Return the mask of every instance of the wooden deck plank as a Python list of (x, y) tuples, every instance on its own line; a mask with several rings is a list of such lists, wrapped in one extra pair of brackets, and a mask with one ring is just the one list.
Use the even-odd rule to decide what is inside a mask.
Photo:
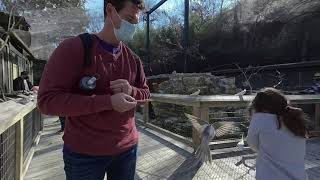
[[(140, 139), (138, 151), (138, 157), (136, 179), (139, 180), (169, 179), (174, 180), (188, 180), (195, 179), (203, 180), (207, 179), (214, 180), (230, 180), (234, 179), (247, 180), (254, 180), (255, 171), (248, 172), (249, 168), (242, 165), (238, 166), (234, 165), (241, 160), (241, 156), (214, 159), (212, 165), (195, 166), (194, 162), (195, 160), (192, 154), (192, 148), (178, 142), (166, 136), (160, 134), (149, 129), (145, 129), (139, 128), (140, 134)], [(65, 180), (64, 171), (63, 169), (64, 165), (62, 157), (62, 135), (54, 133), (59, 129), (59, 124), (53, 119), (51, 119), (46, 122), (43, 134), (25, 178), (25, 180)], [(308, 141), (307, 146), (306, 167), (310, 180), (316, 180), (320, 179), (320, 138)], [(249, 164), (255, 164), (254, 160), (250, 160)]]

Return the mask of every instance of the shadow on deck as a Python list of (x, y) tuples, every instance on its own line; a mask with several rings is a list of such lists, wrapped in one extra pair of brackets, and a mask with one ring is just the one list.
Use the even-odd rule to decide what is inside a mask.
[[(238, 180), (245, 179), (247, 180), (254, 179), (255, 171), (250, 168), (255, 164), (255, 160), (249, 157), (245, 164), (238, 163), (242, 158), (241, 156), (216, 158), (211, 165), (200, 165), (194, 164), (195, 160), (192, 154), (192, 148), (165, 136), (151, 130), (138, 127), (140, 134), (140, 138), (138, 152), (138, 159), (136, 175), (137, 180), (144, 179), (148, 179), (152, 180), (157, 179), (183, 180), (196, 179), (203, 180), (207, 179), (222, 180)], [(59, 129), (59, 123), (56, 118), (47, 118), (45, 122), (44, 132), (42, 134), (41, 139), (26, 175), (25, 180), (65, 180), (63, 167), (62, 152), (63, 143), (61, 134), (56, 133)], [(311, 180), (315, 180), (320, 178), (320, 140), (316, 139), (308, 142), (308, 150), (306, 160), (306, 167)]]

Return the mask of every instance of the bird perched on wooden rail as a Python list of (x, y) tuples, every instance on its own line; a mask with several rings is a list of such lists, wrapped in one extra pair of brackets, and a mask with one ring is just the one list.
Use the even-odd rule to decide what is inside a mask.
[(235, 96), (242, 96), (246, 94), (247, 90), (245, 89), (240, 92), (235, 94)]
[(196, 96), (200, 95), (201, 90), (198, 90), (196, 91), (189, 95), (192, 96)]

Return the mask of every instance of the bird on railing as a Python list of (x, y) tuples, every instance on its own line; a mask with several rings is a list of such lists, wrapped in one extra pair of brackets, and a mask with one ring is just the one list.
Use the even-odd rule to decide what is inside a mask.
[(196, 91), (189, 95), (192, 96), (196, 96), (200, 95), (201, 90), (198, 90)]
[(242, 96), (246, 94), (247, 90), (245, 89), (240, 92), (235, 94), (235, 96)]
[[(216, 122), (211, 124), (208, 122), (199, 118), (189, 114), (184, 114), (191, 123), (193, 127), (197, 132), (196, 132), (200, 139), (200, 145), (196, 145), (199, 146), (194, 148), (196, 148), (195, 153), (196, 158), (203, 163), (212, 163), (212, 157), (210, 151), (210, 142), (216, 137), (220, 137), (225, 136), (225, 135), (230, 133), (237, 134), (241, 133), (243, 130), (238, 126), (242, 126), (243, 125), (237, 122)], [(240, 141), (238, 144), (243, 144), (244, 147), (244, 141), (242, 137), (243, 142)]]

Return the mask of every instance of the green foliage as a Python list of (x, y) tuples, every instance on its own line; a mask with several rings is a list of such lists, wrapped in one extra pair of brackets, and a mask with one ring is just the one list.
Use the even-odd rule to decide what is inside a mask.
[[(219, 65), (232, 64), (236, 63), (242, 66), (293, 62), (299, 59), (313, 59), (320, 57), (320, 53), (313, 48), (320, 46), (320, 40), (317, 31), (320, 32), (320, 1), (316, 0), (303, 1), (293, 0), (289, 3), (285, 0), (257, 0), (252, 3), (244, 3), (240, 0), (205, 0), (201, 1), (191, 1), (190, 20), (190, 47), (185, 49), (182, 42), (183, 32), (183, 22), (177, 20), (179, 15), (177, 14), (158, 13), (158, 17), (152, 20), (151, 25), (151, 33), (150, 37), (151, 41), (151, 63), (155, 68), (154, 74), (163, 73), (170, 73), (175, 70), (178, 72), (183, 70), (185, 54), (189, 57), (187, 70), (193, 72), (203, 71), (217, 69)], [(145, 38), (145, 31), (142, 30), (137, 33), (132, 44), (133, 47), (144, 60), (146, 59)], [(152, 21), (170, 22), (169, 23), (154, 27)], [(168, 21), (164, 20), (167, 17)]]
[(13, 2), (11, 1), (13, 0), (1, 0), (3, 1), (2, 3), (4, 7), (4, 10), (9, 11), (13, 8), (14, 6), (16, 11), (27, 10), (33, 10), (37, 9), (41, 10), (45, 8), (45, 7), (50, 8), (58, 8), (77, 7), (84, 7), (84, 4), (86, 0), (26, 0), (28, 1), (22, 0), (17, 0)]

